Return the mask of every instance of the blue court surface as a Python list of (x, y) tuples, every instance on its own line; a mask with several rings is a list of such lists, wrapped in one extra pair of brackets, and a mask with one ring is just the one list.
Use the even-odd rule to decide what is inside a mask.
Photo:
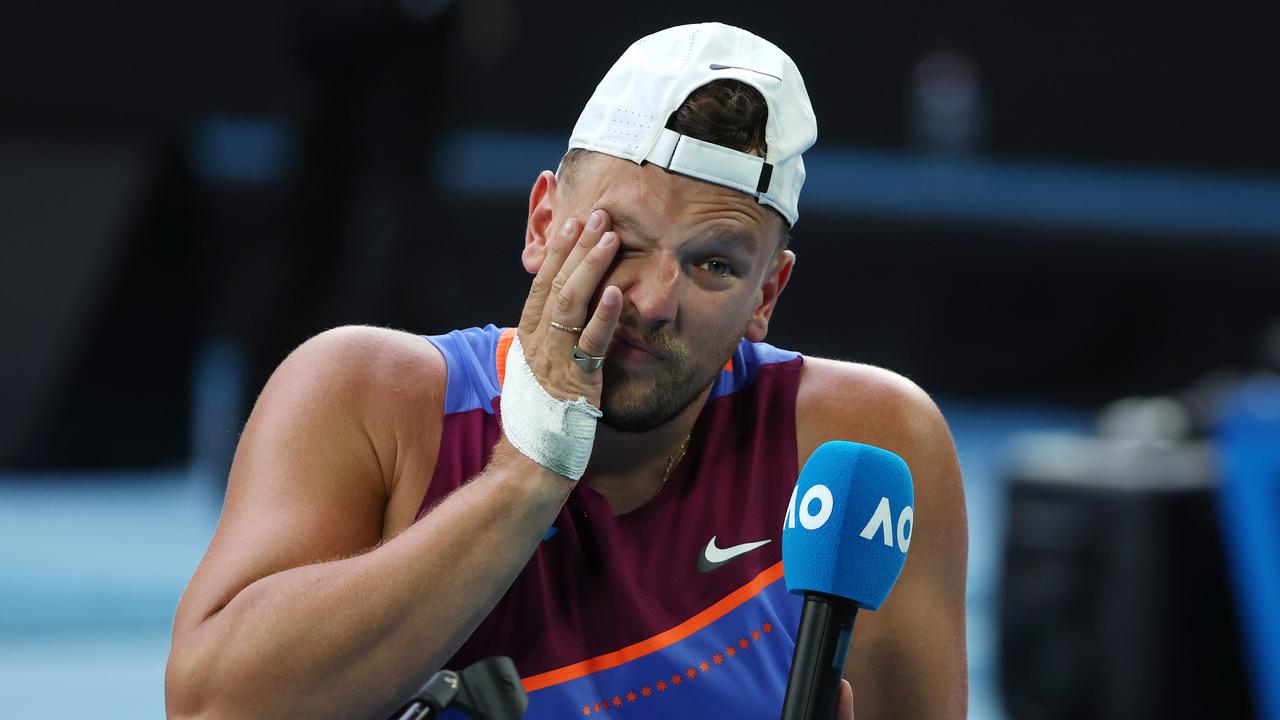
[[(29, 719), (94, 717), (104, 720), (164, 717), (163, 679), (172, 615), (183, 589), (213, 533), (219, 508), (218, 481), (196, 470), (178, 469), (166, 471), (122, 472), (48, 476), (0, 472), (0, 717)], [(969, 601), (970, 717), (979, 720), (1003, 719), (995, 679), (995, 596), (1003, 515), (1002, 462), (1010, 439), (1020, 432), (1083, 427), (1088, 414), (1070, 409), (943, 401), (942, 406), (952, 426), (965, 475), (970, 525)]]

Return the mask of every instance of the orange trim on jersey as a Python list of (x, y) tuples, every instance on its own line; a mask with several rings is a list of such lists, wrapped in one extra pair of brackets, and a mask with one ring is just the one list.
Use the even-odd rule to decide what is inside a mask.
[(684, 639), (701, 630), (760, 593), (768, 585), (783, 577), (782, 561), (780, 561), (762, 572), (750, 581), (711, 606), (669, 630), (621, 649), (560, 668), (523, 679), (525, 691), (530, 692), (577, 679), (596, 672), (613, 668), (632, 660), (663, 649)]
[(728, 372), (733, 372), (734, 368), (732, 355), (731, 355), (722, 370)]
[(500, 387), (504, 384), (506, 365), (506, 360), (509, 349), (512, 342), (515, 337), (516, 332), (516, 328), (509, 328), (502, 331), (497, 344), (495, 361), (498, 381)]

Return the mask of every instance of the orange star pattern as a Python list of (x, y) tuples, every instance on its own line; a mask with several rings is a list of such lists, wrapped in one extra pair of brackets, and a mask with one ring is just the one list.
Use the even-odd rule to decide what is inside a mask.
[[(639, 693), (629, 690), (623, 695), (616, 695), (582, 705), (582, 716), (588, 716), (621, 707), (625, 696), (627, 703), (635, 703), (642, 698), (652, 698), (654, 687), (659, 692), (665, 692), (669, 686), (679, 686), (687, 679), (691, 680), (696, 678), (700, 671), (707, 674), (713, 665), (725, 665), (726, 657), (733, 658), (742, 650), (749, 648), (750, 642), (747, 637), (741, 637), (737, 643), (726, 647), (723, 654), (717, 653), (711, 656), (710, 661), (704, 660), (698, 662), (696, 666), (687, 667), (684, 671), (675, 673), (670, 678), (670, 683), (662, 679), (656, 681), (652, 687), (646, 685), (641, 688)], [(750, 638), (757, 642), (763, 639), (762, 633), (772, 633), (775, 627), (769, 622), (763, 622), (757, 630), (751, 631)]]

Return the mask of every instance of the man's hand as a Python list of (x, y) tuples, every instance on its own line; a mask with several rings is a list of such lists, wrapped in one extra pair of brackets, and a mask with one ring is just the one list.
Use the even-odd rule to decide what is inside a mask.
[(854, 720), (852, 687), (849, 681), (845, 679), (841, 679), (839, 692), (835, 716), (838, 720)]
[[(589, 304), (618, 251), (619, 243), (616, 234), (610, 231), (611, 220), (605, 210), (594, 210), (585, 224), (575, 218), (568, 219), (548, 242), (545, 258), (532, 283), (518, 328), (519, 337), (528, 364), (546, 391), (553, 396), (568, 400), (584, 397), (593, 405), (599, 407), (602, 389), (602, 372), (583, 370), (571, 361), (574, 344), (591, 356), (605, 355), (621, 313), (622, 293), (616, 286), (605, 287), (593, 315), (587, 319)], [(580, 334), (555, 327), (552, 322), (571, 328), (584, 327)]]

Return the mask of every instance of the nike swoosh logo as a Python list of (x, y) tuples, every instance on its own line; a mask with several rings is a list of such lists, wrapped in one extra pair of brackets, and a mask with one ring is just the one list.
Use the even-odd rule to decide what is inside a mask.
[(776, 75), (751, 68), (740, 66), (725, 65), (717, 63), (713, 63), (708, 66), (712, 70), (737, 69), (744, 70), (766, 76), (782, 82), (782, 79)]
[(698, 559), (698, 570), (702, 572), (708, 572), (721, 566), (733, 559), (769, 543), (771, 539), (745, 543), (722, 549), (716, 546), (716, 537), (713, 536)]

